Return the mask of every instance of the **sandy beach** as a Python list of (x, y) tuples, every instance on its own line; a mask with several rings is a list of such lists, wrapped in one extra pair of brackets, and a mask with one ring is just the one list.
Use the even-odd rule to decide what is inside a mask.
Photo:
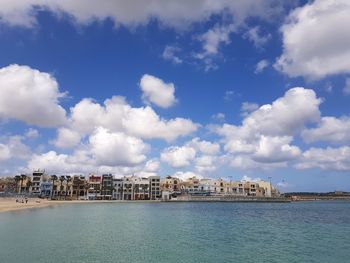
[[(157, 200), (130, 201), (118, 200), (76, 200), (67, 201), (63, 200), (51, 200), (35, 198), (29, 198), (27, 203), (16, 203), (16, 198), (0, 198), (0, 213), (3, 212), (22, 210), (25, 209), (42, 208), (54, 205), (71, 204), (85, 204), (108, 203), (134, 203), (132, 202), (141, 203), (158, 203), (161, 201)], [(23, 199), (19, 198), (18, 200), (20, 201)]]
[(22, 199), (20, 198), (17, 199), (21, 202), (16, 202), (16, 198), (0, 198), (0, 212), (14, 211), (19, 210), (27, 209), (38, 208), (46, 207), (50, 205), (50, 202), (46, 200), (35, 198), (29, 198), (27, 204), (23, 198), (24, 202), (25, 203), (21, 203)]

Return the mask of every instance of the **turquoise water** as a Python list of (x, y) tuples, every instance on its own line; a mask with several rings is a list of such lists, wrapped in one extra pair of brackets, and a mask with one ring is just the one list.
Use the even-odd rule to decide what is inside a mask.
[(41, 209), (4, 213), (0, 213), (0, 263), (18, 262), (171, 262), (318, 262), (346, 262), (350, 262), (350, 202), (301, 202), (284, 204), (276, 203), (131, 203), (69, 204)]

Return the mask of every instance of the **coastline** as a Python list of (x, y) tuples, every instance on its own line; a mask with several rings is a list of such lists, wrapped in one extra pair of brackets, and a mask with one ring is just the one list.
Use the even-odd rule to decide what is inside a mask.
[[(40, 208), (49, 207), (47, 206), (51, 205), (48, 200), (44, 200), (37, 198), (30, 198), (28, 199), (28, 203), (16, 203), (16, 198), (10, 198), (2, 197), (4, 198), (0, 198), (0, 213), (3, 212), (10, 212), (22, 210)], [(21, 200), (20, 198), (17, 199)]]
[(227, 202), (236, 203), (281, 203), (298, 202), (309, 201), (307, 202), (316, 201), (336, 201), (345, 200), (350, 201), (349, 199), (320, 199), (286, 200), (268, 200), (270, 201), (262, 200), (246, 200), (242, 199), (236, 200), (210, 200), (206, 199), (200, 200), (173, 200), (169, 201), (155, 200), (107, 200), (51, 200), (36, 198), (28, 198), (28, 203), (16, 203), (16, 198), (0, 197), (0, 213), (5, 212), (9, 212), (20, 211), (24, 210), (31, 209), (43, 208), (55, 205), (70, 204), (85, 204), (108, 203), (175, 203), (198, 202), (222, 202), (229, 203)]

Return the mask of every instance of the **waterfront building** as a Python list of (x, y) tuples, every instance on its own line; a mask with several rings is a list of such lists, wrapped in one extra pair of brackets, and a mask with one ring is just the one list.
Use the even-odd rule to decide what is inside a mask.
[(162, 192), (165, 191), (169, 192), (171, 194), (181, 194), (181, 181), (180, 179), (175, 177), (168, 176), (166, 177), (160, 181), (161, 189)]
[(40, 195), (41, 197), (45, 197), (47, 198), (51, 197), (52, 186), (52, 182), (50, 181), (45, 181), (47, 182), (42, 182), (40, 186)]
[(122, 200), (123, 198), (123, 179), (119, 178), (114, 178), (113, 181), (113, 188), (112, 199), (117, 200)]
[(151, 176), (147, 179), (149, 180), (149, 185), (150, 191), (149, 189), (150, 197), (149, 195), (150, 200), (157, 200), (161, 198), (160, 180), (160, 176)]
[(44, 173), (44, 171), (42, 170), (35, 170), (37, 171), (33, 171), (31, 179), (30, 190), (31, 194), (36, 195), (40, 195), (41, 191), (41, 184), (43, 179)]
[(257, 181), (258, 184), (260, 188), (261, 188), (263, 189), (259, 191), (263, 191), (262, 190), (264, 191), (264, 196), (269, 197), (273, 196), (272, 195), (272, 184), (269, 182), (264, 181), (260, 180), (261, 181)]
[(89, 187), (87, 191), (87, 199), (90, 200), (95, 200), (100, 199), (101, 195), (101, 187), (102, 177), (91, 174), (90, 176), (89, 174), (88, 181)]
[(72, 185), (72, 198), (75, 199), (85, 199), (85, 194), (87, 191), (89, 187), (89, 185), (86, 181), (84, 176), (80, 175), (75, 175), (73, 176)]
[(133, 196), (133, 200), (149, 200), (150, 198), (150, 182), (148, 178), (134, 177), (134, 183)]
[(192, 177), (182, 183), (182, 193), (190, 194), (194, 194), (199, 192), (199, 188), (200, 180), (198, 178), (194, 177)]
[(125, 177), (123, 178), (122, 193), (122, 200), (133, 200), (133, 194), (134, 182), (131, 177)]
[(112, 174), (104, 174), (102, 175), (101, 186), (101, 196), (103, 200), (110, 200), (112, 199), (113, 187), (113, 178)]
[(226, 181), (225, 183), (224, 179), (220, 178), (214, 181), (214, 192), (217, 194), (225, 194), (226, 188), (225, 189), (226, 185)]
[(199, 192), (203, 193), (204, 194), (211, 194), (215, 193), (215, 180), (211, 179), (201, 179), (199, 182)]
[(30, 191), (31, 180), (31, 176), (29, 176), (25, 174), (20, 174), (22, 175), (17, 175), (14, 177), (15, 183), (16, 181), (16, 185), (17, 193), (20, 194), (28, 194)]

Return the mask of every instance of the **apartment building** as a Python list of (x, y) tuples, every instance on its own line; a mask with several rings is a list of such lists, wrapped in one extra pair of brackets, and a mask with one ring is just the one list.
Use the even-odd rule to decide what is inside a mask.
[(40, 195), (41, 191), (41, 184), (43, 180), (44, 174), (44, 170), (37, 170), (32, 173), (30, 188), (30, 190), (31, 194), (36, 195)]
[(168, 176), (163, 179), (161, 179), (161, 191), (166, 191), (170, 193), (171, 194), (180, 194), (181, 192), (181, 181), (180, 179), (175, 177)]
[(104, 200), (110, 200), (112, 199), (113, 189), (113, 175), (111, 174), (104, 174), (102, 175), (101, 186), (101, 198)]
[(149, 186), (150, 200), (157, 200), (161, 198), (160, 180), (160, 176), (152, 176), (148, 178), (149, 180)]

